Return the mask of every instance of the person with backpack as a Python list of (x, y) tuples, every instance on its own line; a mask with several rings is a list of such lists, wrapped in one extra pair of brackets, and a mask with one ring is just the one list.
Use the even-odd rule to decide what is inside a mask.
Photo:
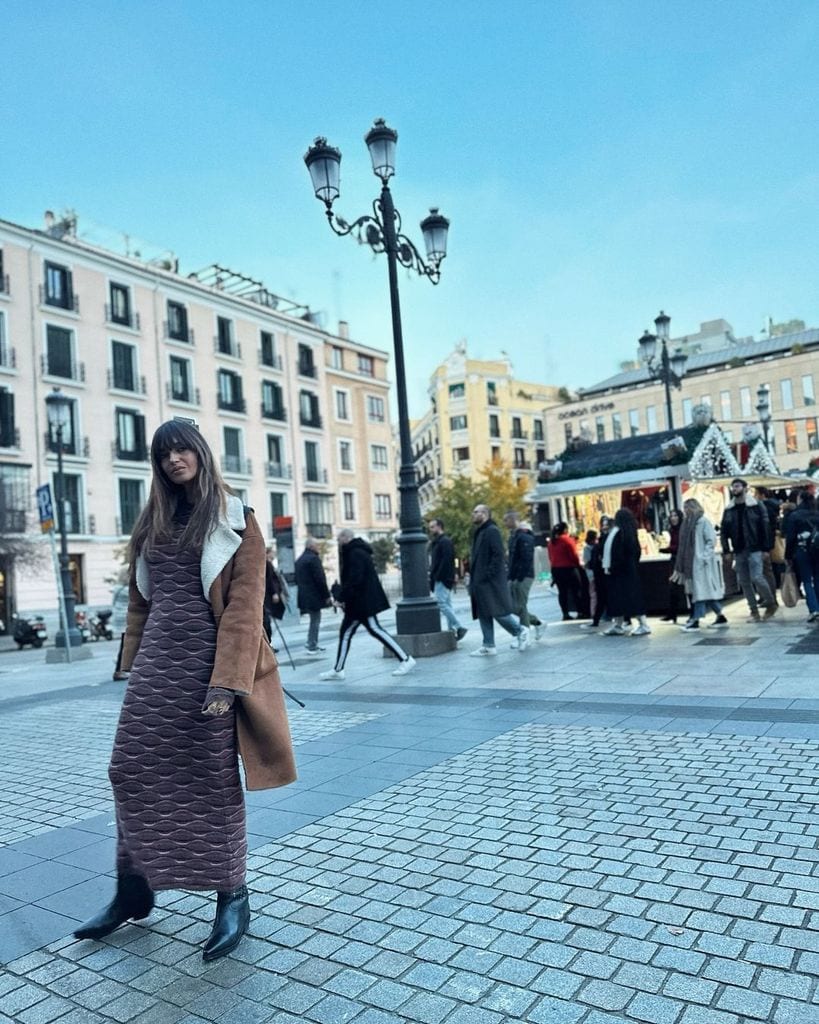
[(785, 538), (786, 542), (785, 555), (787, 563), (794, 565), (803, 588), (809, 611), (808, 622), (819, 621), (819, 512), (817, 512), (815, 497), (807, 491), (801, 491), (798, 496), (797, 508), (788, 516), (785, 526)]

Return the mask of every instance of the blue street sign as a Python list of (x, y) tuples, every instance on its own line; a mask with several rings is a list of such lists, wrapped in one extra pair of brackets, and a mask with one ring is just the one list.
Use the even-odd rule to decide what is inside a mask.
[(44, 484), (36, 489), (36, 493), (41, 531), (44, 533), (54, 529), (54, 514), (50, 486), (49, 484)]

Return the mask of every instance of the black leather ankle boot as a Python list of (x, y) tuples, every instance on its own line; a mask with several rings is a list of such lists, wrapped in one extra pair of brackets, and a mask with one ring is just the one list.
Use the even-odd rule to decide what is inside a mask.
[(116, 895), (109, 905), (74, 931), (74, 937), (78, 939), (99, 939), (112, 932), (130, 919), (143, 919), (149, 915), (154, 906), (154, 894), (144, 876), (132, 874), (119, 874), (117, 881)]
[(211, 933), (203, 948), (203, 960), (208, 961), (214, 960), (230, 953), (238, 944), (248, 928), (250, 917), (249, 899), (247, 887), (243, 885), (234, 891), (217, 893), (216, 915)]

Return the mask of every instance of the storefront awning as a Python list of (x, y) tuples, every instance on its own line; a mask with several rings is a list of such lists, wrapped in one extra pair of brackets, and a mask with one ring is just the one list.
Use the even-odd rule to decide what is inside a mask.
[(688, 464), (669, 465), (575, 479), (570, 479), (539, 484), (525, 499), (528, 503), (536, 504), (549, 498), (570, 495), (578, 495), (609, 490), (626, 489), (649, 485), (660, 485), (672, 478), (688, 478)]

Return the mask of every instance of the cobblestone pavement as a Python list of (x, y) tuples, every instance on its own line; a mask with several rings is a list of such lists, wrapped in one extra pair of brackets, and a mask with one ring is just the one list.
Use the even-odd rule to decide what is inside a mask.
[(0, 723), (3, 841), (0, 868), (0, 1023), (45, 1024), (264, 1022), (471, 1024), (747, 1024), (819, 1023), (819, 796), (819, 701), (803, 616), (787, 615), (762, 627), (743, 626), (736, 606), (728, 645), (670, 630), (643, 639), (591, 637), (566, 624), (549, 627), (547, 641), (521, 654), (506, 650), (490, 663), (458, 653), (425, 663), (398, 685), (371, 644), (356, 642), (345, 684), (316, 683), (322, 664), (301, 665), (284, 680), (309, 706), (291, 716), (301, 775), (298, 784), (280, 791), (248, 794), (249, 880), (254, 914), (250, 934), (231, 958), (206, 966), (200, 952), (212, 915), (211, 897), (163, 892), (152, 916), (97, 943), (73, 941), (75, 923), (110, 897), (114, 838), (105, 770), (122, 691), (118, 683), (37, 693), (7, 702)]

